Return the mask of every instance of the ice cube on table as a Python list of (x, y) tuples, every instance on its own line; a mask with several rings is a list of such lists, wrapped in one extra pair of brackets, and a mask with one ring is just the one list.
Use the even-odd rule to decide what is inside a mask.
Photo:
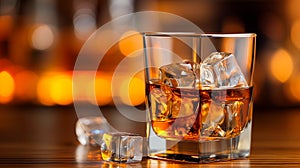
[(76, 125), (75, 131), (77, 136), (77, 140), (83, 145), (90, 145), (95, 146), (100, 145), (102, 141), (102, 137), (105, 132), (114, 131), (112, 130), (111, 130), (108, 123), (105, 118), (98, 116), (92, 116), (88, 117), (84, 117), (77, 120)]
[(138, 162), (142, 160), (143, 154), (143, 137), (140, 136), (135, 134), (123, 132), (113, 132), (109, 133), (105, 133), (103, 136), (103, 142), (101, 145), (101, 151), (102, 159), (106, 161), (123, 162), (129, 163), (134, 162)]
[(165, 65), (161, 67), (160, 68), (160, 78), (163, 84), (170, 85), (168, 86), (175, 87), (195, 87), (196, 82), (195, 84), (197, 70), (199, 70), (199, 64), (189, 61), (184, 61), (181, 63), (177, 63)]
[(241, 70), (235, 57), (232, 53), (220, 52), (214, 52), (204, 59), (202, 63), (204, 64), (206, 69), (210, 68), (210, 66), (213, 72), (215, 77), (214, 81), (215, 83), (215, 87), (219, 88), (222, 87), (241, 87), (248, 86), (248, 84)]

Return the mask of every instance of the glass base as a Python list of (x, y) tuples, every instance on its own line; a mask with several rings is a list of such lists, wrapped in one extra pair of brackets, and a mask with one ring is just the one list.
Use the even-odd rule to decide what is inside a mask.
[(184, 162), (199, 163), (205, 163), (238, 159), (246, 158), (250, 155), (251, 135), (251, 123), (249, 123), (240, 135), (233, 138), (221, 139), (202, 141), (185, 141), (167, 140), (159, 137), (152, 131), (150, 131), (150, 135), (148, 138), (149, 150), (148, 157), (152, 158)]

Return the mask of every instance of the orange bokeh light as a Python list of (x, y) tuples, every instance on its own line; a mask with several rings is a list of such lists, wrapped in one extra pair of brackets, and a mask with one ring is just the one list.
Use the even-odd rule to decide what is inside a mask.
[(285, 89), (286, 95), (289, 95), (289, 99), (293, 100), (294, 101), (300, 101), (300, 76), (296, 77), (294, 77), (290, 79), (288, 84), (286, 85)]
[(73, 86), (73, 100), (76, 101), (81, 101), (83, 102), (88, 101), (91, 103), (103, 106), (108, 104), (112, 102), (111, 83), (110, 75), (103, 72), (97, 72), (97, 75), (95, 76), (94, 72), (84, 71), (77, 71), (77, 72), (73, 74), (73, 82), (75, 82)]
[(123, 34), (120, 41), (119, 42), (119, 48), (123, 55), (124, 54), (126, 56), (134, 56), (132, 53), (142, 49), (143, 47), (143, 41), (142, 36), (139, 32), (133, 31), (128, 31)]
[(66, 73), (50, 73), (44, 75), (39, 79), (37, 87), (37, 95), (39, 102), (45, 105), (51, 106), (52, 105), (67, 105), (72, 103), (72, 78), (70, 74)]
[(55, 76), (51, 79), (50, 92), (51, 99), (57, 104), (60, 105), (68, 105), (72, 103), (72, 79), (70, 75), (66, 74), (60, 74)]
[(300, 1), (298, 0), (288, 0), (286, 4), (288, 5), (286, 5), (286, 9), (287, 15), (291, 18), (289, 19), (293, 19), (300, 18), (300, 14), (299, 9)]
[(128, 105), (136, 106), (141, 104), (144, 102), (145, 98), (145, 85), (144, 80), (138, 77), (131, 77), (133, 78), (128, 78), (123, 81), (120, 88), (120, 97), (122, 102)]
[(7, 103), (11, 101), (13, 97), (13, 95), (15, 88), (15, 82), (12, 76), (7, 71), (3, 71), (1, 72), (0, 73), (0, 103)]
[(292, 74), (294, 68), (293, 63), (293, 61), (290, 55), (287, 51), (283, 49), (278, 49), (273, 55), (271, 59), (270, 66), (272, 75), (279, 81), (282, 83), (286, 82), (290, 77)]
[(112, 100), (111, 83), (108, 77), (109, 76), (105, 76), (101, 75), (102, 76), (97, 76), (97, 78), (95, 80), (95, 93), (98, 105), (105, 105), (109, 104)]
[(300, 49), (300, 20), (295, 21), (293, 24), (292, 24), (290, 37), (293, 44), (299, 49)]
[(55, 104), (53, 100), (51, 99), (50, 94), (49, 85), (51, 85), (51, 79), (50, 77), (45, 75), (46, 76), (42, 76), (39, 80), (37, 86), (37, 97), (39, 101), (41, 104), (50, 106)]

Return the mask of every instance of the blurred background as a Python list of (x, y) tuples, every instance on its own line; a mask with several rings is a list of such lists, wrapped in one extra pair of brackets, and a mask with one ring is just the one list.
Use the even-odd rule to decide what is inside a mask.
[[(104, 24), (119, 16), (134, 12), (149, 10), (168, 12), (184, 17), (194, 23), (207, 33), (242, 33), (257, 33), (257, 51), (255, 75), (255, 107), (296, 107), (300, 105), (300, 14), (299, 10), (300, 0), (216, 0), (212, 1), (206, 0), (145, 0), (141, 1), (131, 0), (0, 0), (0, 104), (6, 105), (68, 106), (72, 106), (72, 77), (74, 65), (79, 52), (84, 43), (93, 32)], [(98, 105), (103, 106), (112, 104), (112, 94), (110, 90), (112, 73), (119, 61), (142, 47), (142, 38), (137, 35), (120, 41), (108, 51), (100, 64), (94, 86), (83, 80), (83, 84), (86, 88), (95, 86)], [(120, 79), (120, 88), (116, 95), (126, 104), (137, 106), (143, 103), (144, 97), (144, 84), (141, 71), (133, 78), (127, 78), (124, 71), (124, 77)], [(171, 25), (175, 25), (174, 20), (166, 20)], [(134, 33), (134, 29), (125, 33)], [(128, 90), (123, 88), (129, 86)]]

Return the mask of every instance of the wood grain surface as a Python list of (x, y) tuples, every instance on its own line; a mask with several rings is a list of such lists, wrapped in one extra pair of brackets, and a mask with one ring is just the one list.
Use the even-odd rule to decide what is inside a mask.
[[(300, 109), (255, 109), (254, 112), (252, 144), (251, 156), (246, 159), (228, 161), (205, 164), (188, 164), (144, 158), (141, 163), (123, 164), (105, 162), (101, 160), (100, 152), (98, 148), (82, 146), (76, 141), (74, 130), (74, 126), (77, 119), (76, 113), (72, 107), (39, 107), (23, 106), (21, 107), (0, 107), (0, 167), (52, 167), (71, 168), (106, 167), (110, 168), (117, 167), (124, 167), (128, 168), (135, 167), (158, 167), (163, 168), (170, 167), (174, 167), (178, 168), (183, 167), (276, 167), (300, 167)], [(106, 115), (121, 124), (126, 125), (125, 131), (139, 128), (142, 133), (144, 128), (144, 124), (132, 122), (123, 118), (108, 107)]]

